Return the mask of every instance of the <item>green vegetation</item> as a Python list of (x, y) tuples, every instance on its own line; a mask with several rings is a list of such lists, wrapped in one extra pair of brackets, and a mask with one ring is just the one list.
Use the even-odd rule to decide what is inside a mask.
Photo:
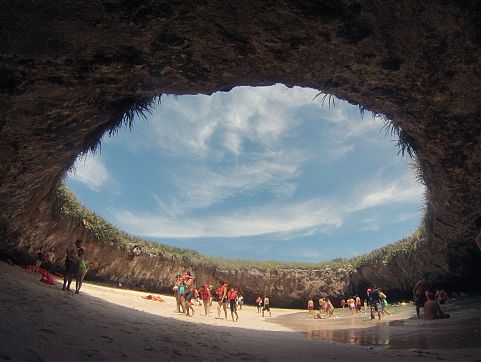
[(409, 237), (361, 256), (350, 259), (344, 258), (338, 258), (330, 261), (317, 263), (277, 261), (273, 260), (260, 261), (247, 259), (232, 259), (203, 255), (190, 249), (179, 248), (146, 240), (138, 237), (132, 236), (112, 225), (98, 215), (84, 207), (66, 186), (61, 182), (56, 191), (56, 197), (55, 210), (56, 216), (62, 219), (72, 221), (87, 231), (95, 239), (100, 243), (130, 251), (137, 244), (143, 252), (173, 261), (177, 261), (196, 267), (213, 268), (233, 270), (251, 269), (264, 270), (295, 269), (314, 270), (330, 268), (346, 272), (359, 265), (370, 263), (391, 263), (394, 258), (402, 253), (409, 253), (414, 249), (416, 242), (422, 238), (424, 233), (422, 228), (418, 228), (413, 235)]

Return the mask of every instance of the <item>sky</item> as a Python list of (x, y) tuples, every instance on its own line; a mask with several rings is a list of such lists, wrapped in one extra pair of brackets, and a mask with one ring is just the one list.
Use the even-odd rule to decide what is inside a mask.
[(104, 136), (100, 152), (81, 157), (66, 178), (67, 184), (84, 205), (124, 231), (151, 240), (197, 251), (204, 254), (233, 258), (316, 262), (360, 255), (410, 235), (418, 225), (422, 215), (423, 186), (415, 181), (407, 159), (400, 156), (394, 142), (382, 129), (381, 121), (368, 112), (361, 116), (358, 107), (336, 99), (334, 106), (321, 101), (318, 90), (278, 85), (267, 87), (237, 87), (228, 92), (218, 92), (211, 95), (163, 95), (160, 104), (145, 118), (137, 118), (131, 131), (126, 126), (115, 137)]

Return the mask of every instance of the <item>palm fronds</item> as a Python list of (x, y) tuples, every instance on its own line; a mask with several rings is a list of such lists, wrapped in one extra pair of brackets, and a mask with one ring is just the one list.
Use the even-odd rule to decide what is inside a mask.
[(398, 148), (398, 155), (404, 156), (407, 155), (412, 159), (416, 158), (416, 153), (414, 141), (401, 127), (400, 125), (389, 119), (385, 115), (377, 113), (373, 113), (373, 118), (380, 118), (382, 121), (381, 131), (384, 130), (386, 136), (398, 138), (394, 146)]
[(332, 104), (332, 106), (335, 107), (335, 97), (332, 95), (321, 92), (320, 92), (316, 94), (312, 100), (314, 100), (319, 97), (321, 97), (321, 105), (324, 106), (324, 103), (326, 100), (327, 99), (329, 109), (331, 106), (331, 102)]
[(94, 153), (101, 147), (101, 139), (104, 134), (108, 132), (109, 136), (115, 135), (122, 127), (126, 126), (131, 130), (136, 118), (147, 120), (147, 114), (150, 114), (153, 107), (161, 102), (161, 95), (158, 96), (150, 97), (127, 97), (110, 103), (104, 106), (105, 111), (114, 110), (114, 115), (111, 120), (101, 125), (90, 134), (83, 148), (83, 153), (93, 152)]

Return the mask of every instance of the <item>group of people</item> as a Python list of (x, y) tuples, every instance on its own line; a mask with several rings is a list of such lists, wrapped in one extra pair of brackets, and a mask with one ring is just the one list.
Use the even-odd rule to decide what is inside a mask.
[(420, 308), (423, 308), (424, 312), (424, 319), (435, 319), (450, 318), (450, 314), (444, 313), (441, 309), (440, 304), (443, 304), (447, 301), (448, 297), (447, 293), (439, 287), (435, 293), (429, 288), (427, 281), (427, 275), (424, 275), (415, 285), (413, 289), (413, 293), (415, 301), (417, 318), (420, 318)]
[(38, 272), (40, 268), (42, 268), (48, 272), (53, 273), (54, 263), (56, 259), (53, 246), (46, 251), (42, 248), (41, 248), (37, 251), (36, 258), (32, 272), (36, 273), (37, 272)]
[(265, 313), (265, 312), (269, 312), (269, 317), (273, 316), (271, 314), (270, 305), (270, 301), (267, 295), (265, 295), (262, 299), (259, 295), (256, 299), (257, 313), (262, 313), (262, 317), (264, 317)]
[(319, 308), (315, 311), (315, 306), (312, 297), (309, 297), (309, 299), (307, 303), (308, 307), (308, 310), (309, 314), (313, 314), (315, 320), (316, 319), (323, 319), (325, 318), (336, 317), (335, 313), (334, 312), (334, 307), (330, 299), (326, 298), (320, 298), (318, 302)]
[(69, 245), (66, 251), (64, 280), (62, 290), (70, 291), (71, 282), (74, 277), (76, 281), (76, 285), (75, 292), (78, 295), (82, 286), (83, 280), (88, 269), (85, 260), (85, 248), (82, 240), (78, 240)]
[(352, 315), (359, 313), (365, 313), (369, 311), (371, 319), (375, 319), (376, 314), (380, 320), (382, 315), (390, 315), (388, 308), (389, 305), (386, 294), (381, 290), (377, 288), (368, 288), (366, 292), (366, 298), (363, 302), (358, 295), (350, 296), (347, 300), (343, 299), (341, 301), (341, 308), (349, 308)]
[[(88, 269), (85, 260), (85, 248), (82, 240), (77, 240), (77, 241), (70, 243), (66, 250), (65, 263), (65, 270), (63, 275), (64, 279), (62, 290), (70, 291), (71, 283), (74, 277), (76, 281), (75, 293), (78, 294), (82, 286), (83, 280)], [(42, 271), (43, 276), (48, 276), (54, 284), (54, 282), (49, 274), (54, 273), (60, 276), (62, 275), (57, 272), (57, 267), (55, 250), (52, 246), (46, 252), (44, 248), (39, 249), (36, 254), (36, 259), (30, 271), (34, 273)]]
[[(204, 316), (209, 316), (211, 306), (215, 303), (217, 307), (217, 318), (221, 320), (221, 313), (223, 310), (224, 319), (228, 320), (228, 314), (227, 309), (229, 307), (232, 321), (236, 322), (239, 320), (238, 309), (242, 310), (242, 306), (244, 302), (244, 298), (240, 294), (238, 289), (228, 285), (226, 281), (219, 281), (219, 287), (214, 291), (209, 283), (204, 283), (198, 288), (195, 287), (194, 278), (190, 272), (186, 272), (183, 276), (177, 275), (172, 289), (176, 300), (177, 312), (191, 316), (195, 315), (194, 305), (202, 305), (204, 309)], [(269, 299), (266, 295), (261, 301), (262, 317), (266, 311), (271, 315)], [(258, 301), (258, 313), (260, 303)]]

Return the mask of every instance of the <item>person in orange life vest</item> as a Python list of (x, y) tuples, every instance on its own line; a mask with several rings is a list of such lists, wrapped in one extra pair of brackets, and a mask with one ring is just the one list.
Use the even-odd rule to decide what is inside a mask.
[(228, 287), (227, 289), (228, 284), (223, 282), (224, 281), (220, 281), (220, 287), (217, 289), (216, 294), (218, 297), (218, 304), (217, 309), (218, 315), (218, 319), (220, 319), (220, 312), (221, 308), (223, 308), (225, 317), (226, 320), (227, 318), (227, 297)]
[(210, 305), (210, 301), (211, 295), (208, 284), (204, 284), (200, 289), (200, 293), (202, 300), (204, 308), (205, 314), (203, 315), (207, 316), (209, 315)]
[(233, 288), (232, 287), (228, 293), (228, 298), (230, 306), (232, 320), (234, 321), (234, 315), (235, 313), (236, 317), (235, 321), (238, 321), (238, 316), (236, 302), (237, 295), (237, 291)]

